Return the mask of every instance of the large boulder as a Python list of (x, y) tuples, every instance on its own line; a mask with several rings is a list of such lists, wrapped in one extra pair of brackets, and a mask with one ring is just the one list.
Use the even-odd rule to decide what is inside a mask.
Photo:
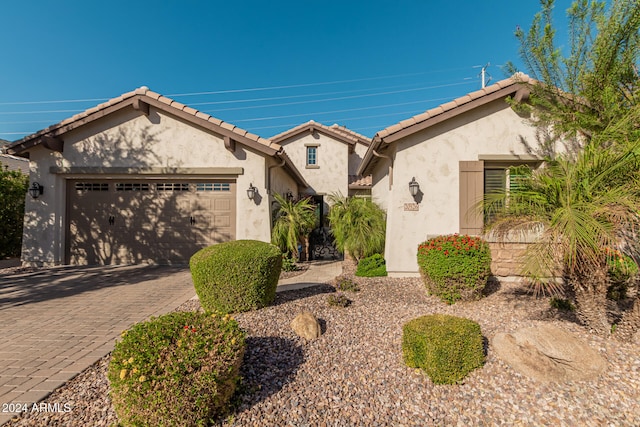
[(321, 336), (321, 326), (319, 322), (315, 316), (309, 311), (305, 311), (297, 315), (291, 323), (291, 327), (295, 333), (299, 336), (308, 340), (313, 340)]
[(492, 346), (497, 355), (519, 373), (538, 381), (545, 382), (560, 382), (578, 380), (587, 380), (595, 378), (606, 368), (606, 362), (597, 352), (568, 332), (548, 324), (540, 325), (521, 329), (512, 334), (504, 333), (497, 333), (492, 341)]

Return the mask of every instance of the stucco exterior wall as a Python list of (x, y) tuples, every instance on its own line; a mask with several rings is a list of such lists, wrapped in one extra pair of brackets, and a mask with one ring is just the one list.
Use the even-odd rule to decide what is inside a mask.
[(357, 143), (356, 142), (353, 152), (349, 154), (348, 163), (348, 175), (357, 175), (357, 170), (368, 148), (369, 147), (363, 144)]
[[(511, 110), (504, 101), (495, 101), (411, 135), (397, 142), (394, 161), (392, 190), (388, 190), (388, 160), (381, 159), (374, 172), (374, 185), (372, 193), (375, 199), (386, 193), (387, 222), (387, 235), (385, 255), (390, 276), (418, 276), (418, 268), (416, 258), (417, 246), (429, 237), (459, 232), (459, 161), (477, 161), (482, 155), (524, 155), (529, 154), (522, 140), (533, 146), (537, 145), (534, 129), (521, 117)], [(408, 185), (414, 176), (419, 185), (422, 194), (417, 203), (410, 194)]]
[[(347, 144), (334, 139), (320, 132), (314, 130), (313, 134), (309, 133), (300, 134), (280, 143), (284, 148), (286, 152), (310, 186), (310, 194), (318, 194), (325, 195), (340, 191), (344, 195), (348, 195), (349, 149)], [(306, 167), (307, 145), (317, 146), (317, 167)]]
[[(235, 178), (237, 183), (236, 228), (236, 238), (270, 241), (270, 222), (269, 201), (266, 185), (266, 157), (237, 143), (233, 154), (225, 149), (223, 139), (152, 107), (148, 117), (132, 109), (121, 110), (64, 135), (64, 149), (62, 153), (50, 151), (40, 146), (31, 150), (30, 174), (31, 182), (37, 181), (44, 186), (44, 194), (36, 200), (27, 197), (22, 259), (24, 263), (55, 265), (63, 263), (65, 254), (66, 198), (66, 180), (74, 178), (99, 179), (114, 178), (103, 174), (86, 175), (52, 174), (49, 167), (110, 167), (163, 168), (162, 173), (174, 178)], [(209, 168), (213, 167), (243, 167), (243, 173), (237, 176), (185, 175), (176, 175), (173, 168)], [(263, 196), (259, 201), (249, 200), (245, 191), (251, 184), (258, 188), (258, 193)], [(127, 179), (154, 179), (152, 175), (126, 175)]]

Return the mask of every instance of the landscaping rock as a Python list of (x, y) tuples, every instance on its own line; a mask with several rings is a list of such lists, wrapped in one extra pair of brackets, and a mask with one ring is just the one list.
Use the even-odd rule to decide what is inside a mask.
[(492, 345), (497, 355), (518, 372), (540, 382), (561, 382), (577, 380), (587, 380), (596, 378), (606, 367), (606, 362), (598, 353), (569, 333), (563, 330), (548, 324), (523, 328), (512, 334), (504, 333), (497, 333), (493, 339)]
[(315, 316), (310, 312), (310, 311), (306, 311), (297, 315), (291, 323), (291, 327), (295, 333), (299, 336), (308, 340), (313, 340), (321, 336), (321, 328), (320, 324)]

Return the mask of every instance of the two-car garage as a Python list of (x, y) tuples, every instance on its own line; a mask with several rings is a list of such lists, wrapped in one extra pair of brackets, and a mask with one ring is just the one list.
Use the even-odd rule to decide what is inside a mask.
[(202, 248), (217, 243), (235, 239), (236, 209), (236, 183), (232, 180), (171, 180), (159, 178), (155, 179), (66, 179), (67, 203), (66, 264), (125, 264), (150, 262), (163, 264), (186, 263), (194, 252)]

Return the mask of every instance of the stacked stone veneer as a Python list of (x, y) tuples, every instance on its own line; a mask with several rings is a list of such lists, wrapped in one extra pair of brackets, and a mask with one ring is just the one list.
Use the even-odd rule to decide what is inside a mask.
[(501, 236), (497, 236), (493, 233), (486, 234), (483, 238), (488, 242), (491, 252), (492, 259), (491, 268), (492, 275), (498, 277), (522, 277), (522, 266), (525, 259), (525, 254), (529, 246), (539, 238), (542, 229), (525, 232), (515, 232)]
[(499, 277), (504, 277), (521, 276), (522, 265), (524, 258), (524, 254), (531, 243), (509, 242), (489, 242), (489, 246), (491, 251), (492, 260), (491, 265), (491, 271), (494, 276)]

